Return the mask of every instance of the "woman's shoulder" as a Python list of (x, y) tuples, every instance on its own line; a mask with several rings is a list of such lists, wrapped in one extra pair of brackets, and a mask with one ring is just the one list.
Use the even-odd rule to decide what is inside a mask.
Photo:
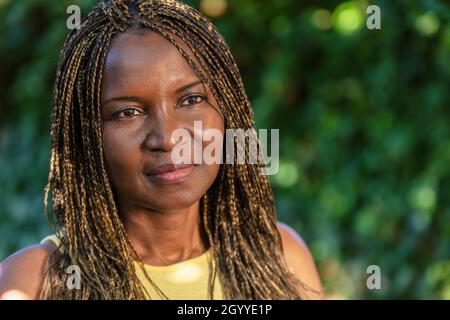
[(5, 299), (36, 299), (41, 289), (47, 266), (48, 258), (57, 247), (52, 241), (44, 241), (44, 242), (24, 248), (12, 254), (0, 263), (0, 300)]
[(286, 262), (293, 272), (307, 288), (311, 289), (308, 296), (311, 298), (324, 298), (322, 286), (319, 274), (315, 263), (311, 253), (306, 243), (301, 237), (293, 228), (286, 224), (281, 222), (276, 223), (282, 239), (283, 251), (285, 256)]

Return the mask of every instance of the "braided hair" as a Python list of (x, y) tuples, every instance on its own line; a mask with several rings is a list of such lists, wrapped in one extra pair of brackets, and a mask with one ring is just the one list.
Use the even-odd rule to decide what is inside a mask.
[[(145, 289), (135, 273), (135, 254), (118, 213), (117, 203), (102, 151), (101, 87), (104, 64), (112, 39), (118, 34), (136, 30), (149, 30), (157, 33), (174, 45), (195, 73), (210, 89), (222, 111), (226, 129), (255, 129), (253, 112), (236, 63), (225, 41), (211, 22), (194, 8), (174, 0), (104, 0), (93, 9), (78, 29), (70, 32), (61, 51), (59, 64), (57, 70), (51, 119), (51, 158), (48, 182), (45, 188), (45, 209), (49, 225), (61, 241), (62, 250), (56, 250), (50, 257), (44, 286), (40, 297), (54, 299), (145, 299)], [(300, 282), (285, 263), (272, 192), (267, 176), (261, 173), (261, 165), (226, 164), (221, 166), (215, 181), (200, 201), (200, 216), (212, 248), (225, 299), (300, 299)], [(80, 290), (69, 290), (65, 284), (68, 275), (65, 271), (69, 265), (76, 265), (81, 269), (83, 285)], [(176, 40), (175, 36), (185, 42), (197, 60), (198, 65)], [(50, 193), (52, 210), (48, 211)]]

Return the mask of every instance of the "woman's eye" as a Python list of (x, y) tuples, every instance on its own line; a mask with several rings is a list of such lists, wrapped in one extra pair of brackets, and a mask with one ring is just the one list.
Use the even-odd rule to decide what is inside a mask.
[(115, 113), (114, 116), (117, 118), (131, 118), (133, 117), (142, 115), (142, 113), (141, 111), (134, 108), (127, 108)]
[(193, 96), (189, 96), (183, 100), (182, 105), (185, 106), (190, 106), (195, 105), (201, 103), (204, 99), (204, 97), (200, 95), (191, 95)]

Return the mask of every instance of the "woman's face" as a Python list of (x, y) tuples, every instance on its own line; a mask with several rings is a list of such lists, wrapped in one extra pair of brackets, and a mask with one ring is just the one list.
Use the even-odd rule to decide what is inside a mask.
[[(119, 201), (119, 208), (146, 208), (159, 211), (180, 209), (189, 207), (199, 200), (212, 184), (217, 176), (220, 164), (201, 164), (191, 165), (177, 171), (167, 172), (174, 169), (169, 166), (161, 167), (166, 164), (173, 164), (171, 152), (179, 140), (172, 137), (173, 130), (181, 128), (186, 129), (193, 141), (202, 138), (196, 129), (194, 138), (194, 121), (202, 121), (202, 131), (209, 129), (219, 129), (223, 138), (224, 120), (217, 103), (212, 94), (201, 82), (175, 47), (164, 38), (153, 32), (145, 32), (144, 34), (124, 33), (115, 38), (107, 55), (103, 76), (102, 88), (103, 146), (107, 168)], [(178, 41), (189, 53), (185, 44)], [(203, 148), (210, 142), (202, 142)]]

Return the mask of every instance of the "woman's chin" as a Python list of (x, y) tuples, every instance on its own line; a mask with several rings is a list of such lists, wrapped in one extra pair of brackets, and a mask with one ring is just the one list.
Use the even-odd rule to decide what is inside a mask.
[(192, 206), (201, 199), (201, 194), (193, 194), (192, 190), (180, 190), (182, 191), (177, 191), (160, 194), (161, 193), (154, 193), (150, 195), (146, 198), (146, 202), (150, 208), (160, 211), (166, 211), (179, 210), (188, 208)]

